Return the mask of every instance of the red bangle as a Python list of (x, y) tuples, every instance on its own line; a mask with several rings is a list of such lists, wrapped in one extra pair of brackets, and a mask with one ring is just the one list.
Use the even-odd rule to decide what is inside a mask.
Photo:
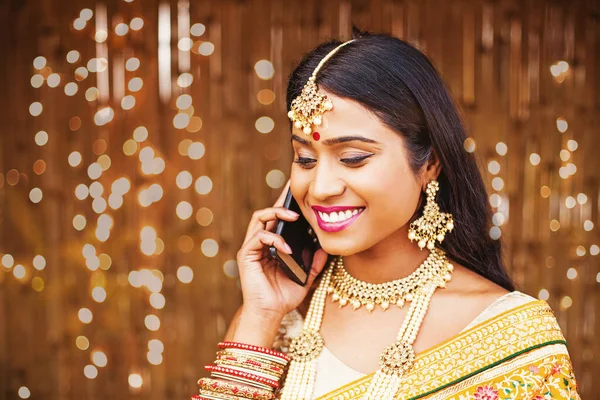
[(234, 342), (219, 342), (218, 347), (222, 349), (227, 348), (233, 348), (247, 350), (269, 355), (280, 358), (288, 362), (292, 359), (284, 353), (262, 347), (246, 344)]
[(239, 398), (262, 400), (270, 400), (274, 399), (275, 395), (271, 390), (255, 388), (236, 384), (229, 382), (204, 377), (198, 380), (198, 384), (201, 390), (213, 391), (218, 394), (233, 395)]
[(233, 376), (246, 379), (266, 385), (272, 387), (276, 389), (279, 388), (280, 384), (279, 382), (275, 380), (262, 377), (257, 375), (244, 372), (229, 368), (216, 365), (206, 365), (205, 369), (210, 372), (217, 372), (222, 373)]

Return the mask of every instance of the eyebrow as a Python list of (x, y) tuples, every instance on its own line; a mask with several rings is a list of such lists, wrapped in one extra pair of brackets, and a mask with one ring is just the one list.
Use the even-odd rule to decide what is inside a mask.
[[(357, 135), (351, 136), (344, 136), (328, 139), (321, 142), (325, 145), (331, 146), (336, 144), (357, 141), (374, 144), (380, 144), (380, 143), (372, 139)], [(304, 145), (312, 146), (312, 143), (310, 141), (300, 137), (298, 135), (292, 134), (291, 139), (292, 141), (295, 140)]]

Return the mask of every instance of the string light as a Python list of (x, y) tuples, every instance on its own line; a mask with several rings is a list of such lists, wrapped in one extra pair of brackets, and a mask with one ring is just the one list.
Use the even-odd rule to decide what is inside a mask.
[(193, 270), (188, 266), (180, 266), (177, 270), (177, 278), (183, 283), (190, 283), (193, 279), (194, 273), (193, 275)]
[(134, 388), (141, 388), (143, 384), (143, 380), (140, 374), (134, 373), (136, 374), (130, 374), (128, 378), (128, 382), (131, 387)]
[(46, 261), (44, 257), (40, 255), (36, 255), (33, 260), (33, 265), (36, 270), (41, 271), (45, 269), (46, 265)]
[(89, 379), (94, 379), (98, 376), (98, 372), (97, 368), (93, 365), (86, 365), (84, 368), (84, 376)]
[(160, 319), (155, 315), (151, 314), (146, 316), (144, 322), (147, 329), (151, 331), (157, 331), (160, 327)]
[(210, 56), (215, 51), (215, 47), (213, 43), (209, 42), (204, 42), (199, 45), (198, 49), (198, 53), (201, 55), (206, 56)]
[(557, 129), (562, 133), (566, 132), (568, 128), (568, 124), (565, 118), (561, 117), (559, 117), (558, 119), (557, 117), (556, 123)]
[(284, 186), (287, 180), (285, 175), (281, 170), (275, 169), (268, 172), (265, 179), (268, 186), (274, 189), (278, 189)]
[(257, 131), (264, 134), (269, 133), (274, 129), (275, 124), (273, 120), (269, 117), (265, 116), (258, 118), (255, 123), (255, 127)]
[(260, 60), (255, 64), (254, 68), (257, 75), (260, 79), (267, 80), (271, 79), (274, 75), (275, 71), (273, 66), (271, 62), (267, 60)]
[(18, 389), (18, 396), (23, 399), (27, 399), (29, 398), (31, 394), (29, 389), (27, 387), (23, 386)]

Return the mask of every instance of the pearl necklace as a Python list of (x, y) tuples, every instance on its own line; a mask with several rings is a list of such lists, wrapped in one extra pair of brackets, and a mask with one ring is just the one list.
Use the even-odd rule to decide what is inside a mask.
[(379, 284), (374, 284), (361, 281), (351, 276), (344, 267), (343, 258), (339, 257), (333, 272), (332, 281), (327, 291), (333, 301), (338, 303), (341, 308), (350, 303), (355, 311), (363, 305), (370, 313), (378, 305), (385, 311), (393, 304), (402, 308), (406, 302), (412, 301), (417, 290), (422, 287), (435, 276), (449, 276), (450, 272), (445, 272), (447, 262), (442, 253), (433, 250), (424, 262), (412, 273), (408, 276), (403, 278)]
[[(427, 275), (429, 279), (421, 281), (421, 286), (415, 287), (412, 292), (412, 301), (406, 317), (397, 335), (396, 341), (385, 349), (381, 355), (379, 361), (380, 367), (371, 380), (365, 397), (369, 400), (392, 400), (399, 389), (402, 376), (409, 372), (414, 363), (415, 355), (412, 345), (415, 340), (435, 290), (439, 287), (444, 287), (451, 278), (453, 267), (448, 261), (443, 251), (434, 248), (425, 262), (433, 256), (442, 267)], [(319, 332), (321, 327), (328, 290), (332, 283), (332, 279), (336, 264), (334, 259), (325, 271), (322, 279), (312, 298), (306, 318), (300, 335), (293, 339), (289, 351), (292, 358), (284, 385), (280, 395), (280, 400), (307, 400), (311, 399), (316, 373), (316, 367), (317, 359), (324, 346), (324, 341)], [(344, 266), (340, 257), (337, 262)]]

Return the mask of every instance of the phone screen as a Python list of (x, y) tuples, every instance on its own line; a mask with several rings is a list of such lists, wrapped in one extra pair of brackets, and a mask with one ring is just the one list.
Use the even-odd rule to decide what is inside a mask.
[(279, 253), (275, 247), (269, 247), (271, 257), (277, 259), (281, 267), (290, 278), (301, 285), (305, 285), (307, 281), (315, 252), (320, 248), (317, 238), (312, 228), (304, 217), (297, 202), (293, 197), (289, 190), (284, 203), (284, 207), (293, 211), (300, 215), (297, 220), (291, 222), (279, 220), (276, 229), (275, 233), (281, 235), (285, 241), (292, 249), (292, 254)]

